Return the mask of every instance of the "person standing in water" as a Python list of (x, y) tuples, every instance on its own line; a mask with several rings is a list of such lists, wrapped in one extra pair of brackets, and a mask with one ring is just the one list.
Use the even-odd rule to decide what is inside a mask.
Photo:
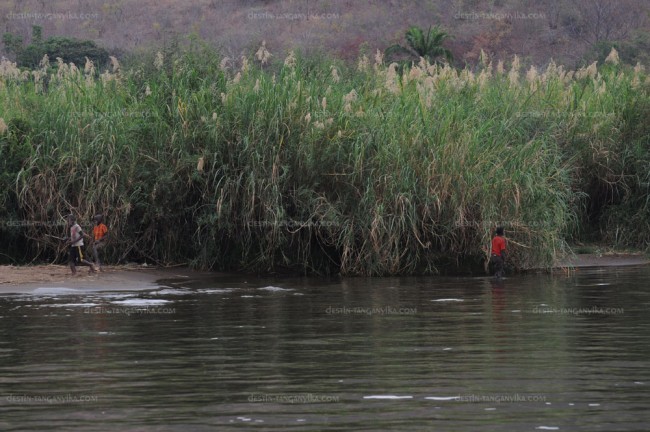
[(84, 246), (83, 239), (84, 234), (81, 227), (76, 222), (76, 217), (70, 213), (67, 217), (69, 236), (67, 243), (69, 247), (69, 264), (73, 275), (76, 275), (76, 266), (77, 264), (89, 266), (92, 273), (96, 272), (95, 266), (84, 258), (82, 248)]
[(492, 263), (495, 272), (494, 276), (498, 279), (501, 279), (504, 275), (504, 265), (506, 257), (506, 241), (504, 235), (504, 227), (497, 227), (495, 235), (492, 240), (491, 251), (490, 263)]
[(94, 263), (97, 268), (101, 271), (102, 267), (99, 257), (99, 250), (104, 248), (106, 241), (108, 237), (108, 230), (107, 226), (103, 222), (103, 218), (102, 214), (97, 214), (94, 218), (95, 225), (93, 229), (93, 247)]

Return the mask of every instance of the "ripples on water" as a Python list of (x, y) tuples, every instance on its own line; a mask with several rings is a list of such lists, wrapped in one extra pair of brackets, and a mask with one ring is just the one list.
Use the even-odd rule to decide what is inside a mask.
[(486, 278), (290, 279), (262, 280), (226, 277), (209, 280), (168, 280), (159, 289), (142, 292), (87, 292), (43, 287), (28, 295), (1, 295), (0, 299), (0, 430), (122, 430), (201, 431), (224, 430), (401, 430), (491, 431), (495, 430), (650, 431), (650, 379), (648, 349), (650, 290), (650, 268), (605, 269), (583, 270), (571, 275), (532, 275), (511, 277), (499, 285)]

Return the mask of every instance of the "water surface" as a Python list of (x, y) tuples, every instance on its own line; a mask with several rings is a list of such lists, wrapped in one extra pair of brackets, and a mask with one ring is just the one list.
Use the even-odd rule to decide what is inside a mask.
[(162, 431), (265, 430), (365, 430), (524, 431), (547, 430), (584, 431), (650, 431), (650, 313), (650, 267), (629, 268), (581, 270), (571, 274), (513, 276), (499, 285), (487, 278), (366, 278), (334, 279), (296, 278), (262, 279), (241, 276), (161, 281), (159, 289), (128, 292), (90, 292), (42, 287), (31, 293), (0, 296), (0, 430)]

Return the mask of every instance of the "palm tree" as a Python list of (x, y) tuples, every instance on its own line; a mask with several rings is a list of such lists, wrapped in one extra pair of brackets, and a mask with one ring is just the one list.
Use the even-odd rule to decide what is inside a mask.
[(387, 58), (397, 55), (405, 55), (411, 58), (418, 59), (422, 57), (431, 63), (437, 62), (441, 63), (440, 57), (445, 61), (450, 62), (454, 59), (451, 51), (443, 47), (442, 43), (451, 36), (437, 26), (429, 28), (426, 33), (420, 28), (416, 26), (411, 26), (408, 30), (405, 35), (407, 46), (396, 44), (387, 48), (385, 52)]

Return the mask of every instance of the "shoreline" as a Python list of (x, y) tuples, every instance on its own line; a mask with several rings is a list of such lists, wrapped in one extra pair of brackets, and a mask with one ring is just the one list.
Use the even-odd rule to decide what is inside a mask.
[(68, 265), (47, 265), (28, 265), (22, 266), (4, 265), (0, 266), (0, 295), (14, 293), (30, 293), (39, 288), (67, 288), (81, 290), (89, 292), (108, 291), (131, 291), (155, 289), (160, 286), (157, 281), (168, 279), (187, 278), (204, 273), (191, 270), (185, 267), (171, 268), (161, 268), (153, 266), (139, 265), (133, 265), (105, 266), (103, 271), (98, 273), (89, 273), (86, 266), (77, 266), (77, 274), (73, 276)]
[[(0, 294), (19, 293), (29, 293), (39, 288), (67, 288), (78, 289), (90, 292), (103, 291), (130, 291), (154, 289), (160, 286), (160, 280), (194, 278), (198, 276), (205, 277), (216, 277), (224, 274), (217, 272), (202, 272), (183, 267), (164, 268), (144, 265), (129, 265), (105, 266), (104, 271), (95, 274), (89, 273), (86, 267), (81, 266), (77, 267), (77, 275), (73, 276), (68, 265), (27, 265), (23, 266), (5, 265), (0, 265)], [(603, 254), (580, 254), (567, 258), (563, 264), (558, 264), (553, 269), (567, 269), (611, 267), (645, 266), (650, 264), (650, 258), (640, 253), (607, 253)]]
[(618, 267), (637, 266), (650, 265), (650, 259), (645, 255), (641, 253), (613, 252), (597, 254), (596, 253), (578, 254), (572, 257), (568, 257), (563, 265), (556, 265), (555, 269), (576, 268)]

